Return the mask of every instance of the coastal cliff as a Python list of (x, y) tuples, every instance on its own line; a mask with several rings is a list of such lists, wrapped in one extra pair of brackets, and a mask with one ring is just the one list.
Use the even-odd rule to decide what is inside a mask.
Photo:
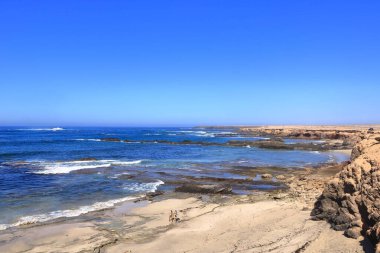
[(375, 133), (369, 130), (369, 133), (358, 135), (360, 140), (355, 146), (352, 151), (351, 162), (347, 165), (330, 181), (326, 185), (322, 194), (316, 203), (312, 215), (317, 219), (324, 219), (330, 222), (334, 229), (345, 231), (345, 235), (353, 238), (357, 238), (361, 235), (368, 237), (376, 246), (376, 252), (380, 252), (380, 160), (380, 133)]

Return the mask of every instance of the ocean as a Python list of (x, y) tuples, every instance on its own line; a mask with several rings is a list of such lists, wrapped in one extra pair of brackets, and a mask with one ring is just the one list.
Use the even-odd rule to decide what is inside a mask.
[[(0, 230), (20, 225), (46, 221), (62, 217), (73, 217), (93, 211), (109, 208), (121, 202), (135, 199), (146, 193), (159, 190), (170, 191), (174, 189), (176, 180), (184, 180), (188, 177), (246, 178), (244, 176), (231, 173), (230, 168), (234, 166), (275, 166), (297, 168), (331, 162), (339, 162), (350, 159), (346, 154), (335, 152), (329, 152), (274, 150), (245, 147), (211, 146), (187, 144), (175, 145), (155, 142), (155, 140), (178, 142), (185, 140), (222, 143), (232, 140), (260, 140), (266, 137), (249, 137), (241, 136), (232, 129), (172, 128), (79, 128), (75, 127), (59, 128), (4, 127), (0, 129)], [(254, 190), (266, 190), (275, 186), (261, 184), (252, 186)], [(105, 138), (115, 138), (129, 141), (128, 143), (120, 141), (109, 142), (101, 141)], [(284, 142), (293, 143), (301, 140), (288, 139)]]

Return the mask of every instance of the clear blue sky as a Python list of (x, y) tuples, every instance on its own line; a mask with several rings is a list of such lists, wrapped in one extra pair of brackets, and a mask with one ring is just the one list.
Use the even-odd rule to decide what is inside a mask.
[(44, 125), (57, 126), (76, 125), (141, 126), (219, 124), (323, 124), (380, 123), (380, 1), (336, 0), (278, 0), (220, 1), (200, 0), (120, 1), (104, 0), (38, 1), (0, 0), (0, 125)]

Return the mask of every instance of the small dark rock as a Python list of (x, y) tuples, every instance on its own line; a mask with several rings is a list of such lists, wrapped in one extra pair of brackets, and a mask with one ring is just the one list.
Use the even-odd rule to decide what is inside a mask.
[(110, 142), (120, 142), (121, 140), (117, 138), (101, 138), (101, 141)]
[(149, 192), (145, 194), (147, 195), (145, 196), (154, 197), (164, 194), (164, 192), (159, 190), (157, 191), (153, 192)]

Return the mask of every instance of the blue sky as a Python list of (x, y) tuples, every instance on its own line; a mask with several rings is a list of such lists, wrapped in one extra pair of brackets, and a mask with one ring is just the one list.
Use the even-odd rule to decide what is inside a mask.
[(0, 125), (101, 126), (166, 126), (232, 124), (329, 124), (380, 123), (380, 1), (323, 0), (319, 1), (291, 0), (223, 1), (219, 0), (117, 1), (81, 0), (63, 1), (29, 1), (1, 0), (0, 8)]

